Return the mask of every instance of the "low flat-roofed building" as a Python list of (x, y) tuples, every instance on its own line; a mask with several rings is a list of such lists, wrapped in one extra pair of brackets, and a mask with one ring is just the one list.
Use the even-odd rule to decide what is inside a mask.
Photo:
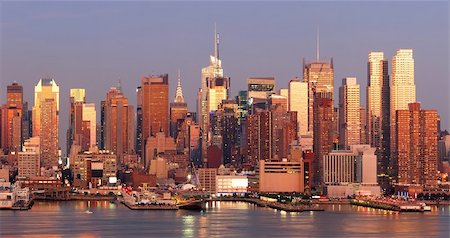
[(304, 192), (303, 162), (290, 162), (286, 160), (282, 161), (268, 161), (260, 160), (257, 172), (259, 179), (259, 192)]
[(216, 189), (217, 195), (225, 195), (242, 194), (240, 195), (247, 193), (248, 184), (248, 180), (247, 176), (237, 175), (217, 175), (216, 178)]

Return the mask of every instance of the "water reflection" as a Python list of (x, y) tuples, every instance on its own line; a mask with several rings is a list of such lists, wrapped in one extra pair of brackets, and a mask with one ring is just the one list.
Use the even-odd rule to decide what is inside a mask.
[[(119, 204), (112, 204), (107, 201), (74, 201), (70, 202), (37, 202), (31, 210), (19, 212), (11, 211), (0, 211), (0, 237), (14, 236), (55, 237), (65, 236), (70, 237), (126, 236), (131, 237), (141, 236), (154, 237), (253, 237), (284, 236), (288, 237), (311, 236), (325, 236), (332, 237), (341, 236), (360, 237), (371, 236), (402, 237), (406, 236), (441, 237), (448, 237), (450, 220), (450, 207), (433, 207), (432, 212), (422, 213), (399, 213), (370, 208), (345, 205), (327, 205), (324, 212), (313, 212), (289, 213), (268, 208), (263, 208), (240, 202), (215, 202), (208, 204), (208, 208), (205, 212), (189, 211), (133, 211)], [(84, 213), (88, 208), (93, 214)]]

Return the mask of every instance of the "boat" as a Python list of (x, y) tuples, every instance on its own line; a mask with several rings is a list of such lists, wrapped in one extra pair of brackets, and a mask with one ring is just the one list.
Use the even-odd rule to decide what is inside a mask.
[(94, 212), (87, 210), (84, 212), (87, 214), (92, 214)]
[(422, 207), (423, 211), (431, 211), (431, 206), (427, 205), (424, 203), (420, 203), (421, 207)]

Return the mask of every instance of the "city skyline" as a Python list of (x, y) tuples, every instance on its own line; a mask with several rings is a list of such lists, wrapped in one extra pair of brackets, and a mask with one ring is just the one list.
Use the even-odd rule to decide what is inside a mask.
[[(34, 5), (39, 11), (26, 13), (24, 19), (17, 19), (14, 14), (28, 10), (19, 7), (30, 3), (7, 3), (1, 4), (2, 16), (2, 67), (1, 84), (2, 92), (10, 82), (16, 81), (24, 86), (24, 100), (31, 104), (32, 85), (48, 74), (61, 85), (60, 138), (68, 127), (69, 89), (81, 87), (92, 82), (92, 87), (87, 87), (87, 101), (95, 103), (97, 112), (105, 91), (121, 80), (124, 93), (132, 105), (136, 105), (135, 89), (139, 84), (140, 76), (169, 73), (169, 98), (173, 98), (176, 87), (176, 72), (180, 67), (185, 99), (190, 111), (195, 111), (196, 92), (200, 86), (201, 68), (207, 65), (209, 55), (214, 53), (214, 22), (216, 22), (221, 41), (221, 57), (225, 75), (231, 77), (231, 96), (237, 95), (238, 90), (244, 89), (248, 77), (275, 77), (277, 89), (288, 88), (289, 80), (302, 75), (302, 59), (315, 60), (317, 26), (320, 25), (321, 60), (334, 59), (335, 69), (335, 96), (340, 85), (339, 79), (355, 75), (363, 89), (367, 86), (366, 69), (368, 51), (382, 51), (390, 62), (397, 48), (413, 48), (416, 65), (417, 100), (426, 108), (436, 108), (441, 116), (443, 128), (449, 128), (449, 117), (448, 100), (442, 100), (442, 94), (446, 97), (448, 78), (446, 70), (448, 42), (446, 14), (436, 14), (436, 18), (430, 19), (413, 20), (406, 16), (404, 20), (394, 18), (394, 10), (400, 7), (408, 9), (411, 14), (419, 10), (440, 11), (440, 3), (428, 5), (416, 3), (405, 6), (400, 3), (351, 3), (352, 9), (346, 17), (341, 16), (333, 21), (326, 21), (337, 15), (333, 12), (328, 16), (302, 24), (297, 21), (319, 10), (330, 11), (327, 7), (319, 7), (307, 2), (278, 4), (272, 9), (272, 13), (290, 11), (287, 5), (300, 11), (310, 8), (312, 13), (305, 12), (298, 20), (292, 16), (284, 16), (269, 22), (263, 19), (261, 14), (268, 11), (269, 2), (254, 7), (262, 12), (249, 19), (239, 27), (222, 13), (212, 16), (208, 13), (205, 20), (187, 17), (185, 12), (169, 21), (161, 21), (146, 25), (137, 17), (130, 17), (113, 24), (114, 13), (126, 13), (141, 6), (166, 12), (168, 7), (187, 7), (187, 11), (193, 11), (192, 4), (174, 3), (121, 3), (105, 5), (92, 3), (45, 3), (46, 8)], [(366, 10), (381, 8), (387, 5), (392, 8), (383, 10), (384, 21), (376, 23), (373, 18), (360, 19), (368, 25), (352, 24), (349, 20), (362, 15)], [(241, 18), (254, 9), (249, 3), (239, 3), (237, 15)], [(225, 11), (232, 6), (225, 3), (201, 4), (199, 9), (206, 9), (217, 6)], [(66, 26), (76, 27), (68, 36), (56, 34), (50, 40), (47, 33), (63, 31)], [(419, 34), (415, 28), (427, 23), (436, 27), (423, 30), (429, 33)], [(429, 72), (433, 72), (432, 76), (437, 75), (436, 84), (429, 84)], [(341, 32), (333, 29), (338, 24), (346, 24), (346, 29)], [(19, 70), (14, 65), (29, 65), (29, 70)], [(329, 3), (334, 7), (345, 8), (346, 3)], [(388, 22), (401, 27), (403, 31), (397, 32), (394, 26), (385, 26)], [(361, 91), (361, 104), (365, 105), (365, 90)], [(89, 65), (80, 61), (84, 55), (93, 57), (85, 60)], [(114, 52), (118, 53), (116, 60), (109, 60)], [(150, 36), (144, 31), (145, 27), (151, 27)], [(25, 39), (22, 34), (29, 35), (32, 44)], [(134, 21), (137, 27), (124, 27)], [(23, 55), (27, 51), (32, 51), (37, 55)], [(352, 34), (357, 40), (358, 44), (352, 44)], [(132, 37), (125, 37), (117, 31), (123, 32)], [(152, 50), (161, 54), (153, 57)], [(124, 47), (115, 47), (119, 43), (123, 43)], [(47, 41), (53, 42), (52, 46), (46, 45)], [(32, 20), (34, 30), (29, 29)], [(393, 65), (389, 62), (389, 74)], [(116, 38), (105, 39), (108, 35)], [(157, 48), (162, 47), (163, 55)], [(403, 24), (406, 19), (411, 24)], [(178, 38), (173, 35), (188, 36)], [(419, 35), (429, 35), (434, 37), (424, 37)], [(160, 42), (167, 37), (165, 44)], [(90, 88), (99, 88), (98, 92)], [(285, 28), (278, 26), (291, 25)], [(367, 29), (378, 29), (374, 32)], [(266, 28), (264, 23), (270, 23)]]
[(0, 1), (0, 211), (0, 235), (73, 236), (147, 236), (190, 237), (217, 236), (244, 237), (279, 236), (356, 236), (399, 237), (424, 234), (431, 237), (441, 237), (448, 233), (450, 218), (450, 125), (449, 1), (435, 0), (426, 2), (308, 1), (257, 2), (119, 1)]

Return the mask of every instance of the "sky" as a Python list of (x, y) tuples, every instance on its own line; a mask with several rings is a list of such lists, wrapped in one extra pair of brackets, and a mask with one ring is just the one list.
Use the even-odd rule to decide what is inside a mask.
[(171, 102), (175, 93), (178, 68), (181, 72), (184, 96), (191, 111), (195, 110), (196, 94), (200, 85), (201, 68), (207, 66), (214, 47), (214, 22), (220, 34), (220, 54), (225, 75), (231, 77), (231, 97), (246, 89), (246, 79), (250, 77), (275, 76), (278, 88), (287, 88), (289, 80), (302, 74), (302, 59), (314, 60), (316, 56), (316, 30), (320, 27), (320, 57), (324, 60), (334, 59), (335, 73), (335, 101), (339, 100), (337, 91), (343, 77), (356, 76), (361, 87), (361, 104), (365, 106), (365, 95), (367, 80), (367, 54), (371, 51), (383, 51), (391, 64), (392, 57), (399, 48), (412, 48), (414, 52), (417, 99), (425, 109), (437, 109), (441, 115), (443, 128), (450, 128), (449, 75), (449, 7), (448, 1), (380, 2), (313, 2), (309, 1), (283, 2), (157, 2), (146, 1), (126, 2), (64, 2), (0, 1), (0, 77), (1, 103), (5, 102), (6, 86), (15, 80), (24, 86), (25, 98), (32, 106), (34, 87), (41, 77), (53, 77), (60, 87), (60, 143), (64, 144), (68, 121), (70, 88), (87, 88), (87, 102), (96, 103), (98, 117), (100, 113), (99, 102), (105, 98), (107, 90), (121, 81), (122, 89), (132, 104), (136, 103), (136, 89), (142, 75), (169, 73)]

